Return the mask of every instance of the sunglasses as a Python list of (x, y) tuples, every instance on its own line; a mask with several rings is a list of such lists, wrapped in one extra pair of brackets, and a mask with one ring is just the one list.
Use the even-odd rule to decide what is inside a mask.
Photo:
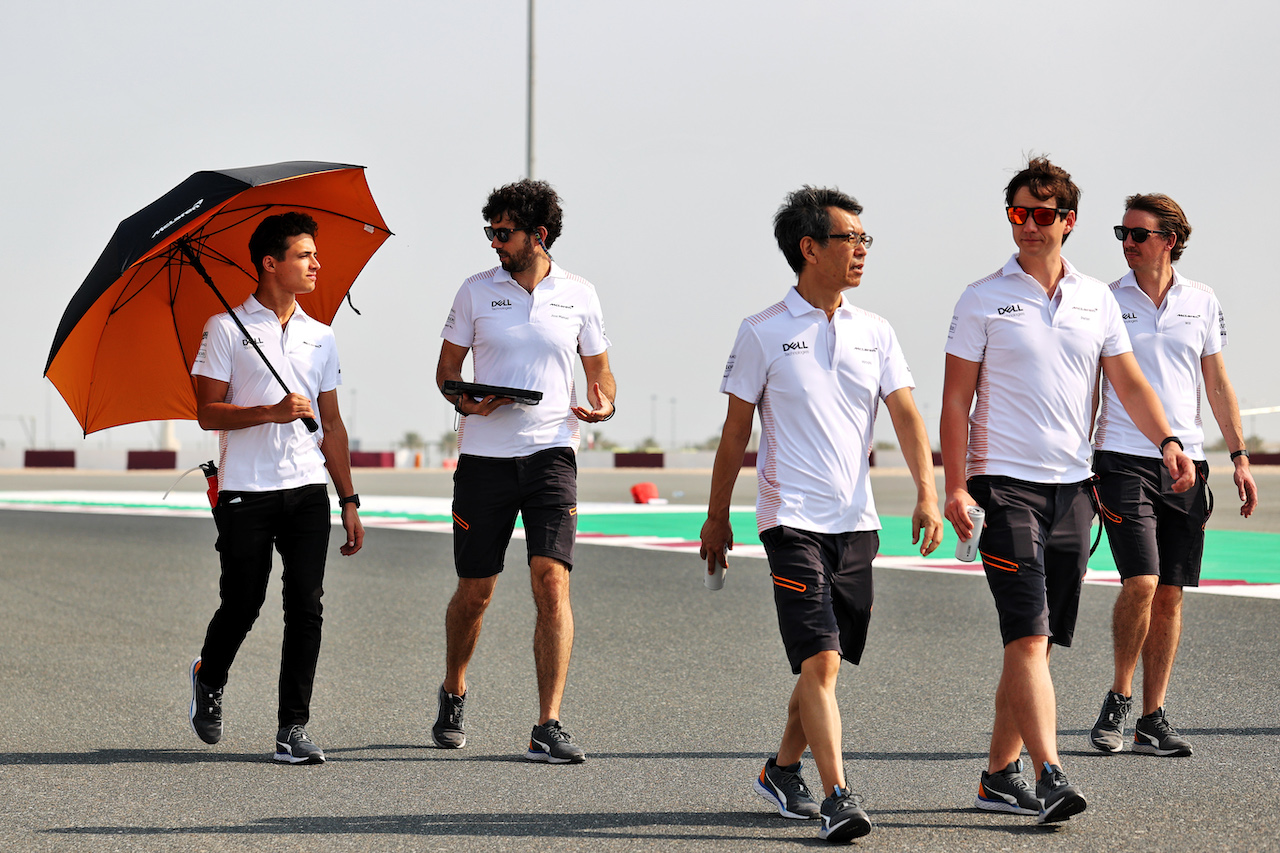
[(829, 234), (827, 239), (839, 239), (852, 244), (856, 247), (859, 243), (866, 247), (870, 247), (873, 242), (873, 237), (864, 233), (860, 234), (856, 232), (850, 232), (846, 233)]
[(527, 230), (520, 228), (496, 228), (485, 225), (484, 230), (485, 237), (491, 241), (496, 240), (503, 243), (508, 242), (516, 231)]
[(1069, 209), (1059, 208), (1038, 207), (1032, 208), (1011, 206), (1006, 208), (1007, 217), (1013, 225), (1023, 225), (1029, 217), (1039, 226), (1044, 227), (1052, 225), (1059, 216), (1065, 217), (1070, 211)]
[(1113, 228), (1117, 240), (1123, 241), (1130, 236), (1135, 243), (1143, 243), (1152, 235), (1168, 236), (1170, 232), (1162, 230), (1152, 230), (1138, 227), (1130, 228), (1118, 225)]

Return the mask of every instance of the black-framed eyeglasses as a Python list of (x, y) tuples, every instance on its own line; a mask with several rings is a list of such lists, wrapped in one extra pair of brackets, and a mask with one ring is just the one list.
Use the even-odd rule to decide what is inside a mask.
[(847, 233), (831, 234), (827, 235), (829, 239), (839, 239), (852, 244), (856, 247), (859, 243), (864, 246), (869, 248), (873, 242), (873, 238), (870, 234), (852, 232)]
[(522, 228), (496, 228), (489, 226), (485, 226), (483, 230), (485, 235), (491, 242), (495, 240), (502, 243), (508, 242), (515, 232), (527, 230)]
[(1171, 232), (1163, 230), (1154, 230), (1137, 227), (1131, 228), (1120, 225), (1118, 225), (1113, 228), (1117, 240), (1123, 241), (1130, 236), (1135, 243), (1143, 243), (1152, 235), (1168, 236)]
[(1063, 208), (1041, 207), (1030, 208), (1018, 206), (1010, 206), (1005, 209), (1010, 222), (1015, 225), (1024, 225), (1029, 216), (1037, 226), (1044, 227), (1052, 225), (1060, 215), (1065, 218), (1071, 209)]

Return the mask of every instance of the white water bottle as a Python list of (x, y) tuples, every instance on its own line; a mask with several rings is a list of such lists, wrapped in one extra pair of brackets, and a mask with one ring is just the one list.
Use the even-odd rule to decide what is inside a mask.
[(723, 588), (725, 581), (725, 566), (717, 564), (712, 572), (708, 573), (704, 573), (704, 585), (709, 590), (715, 591)]
[(979, 540), (985, 521), (985, 512), (982, 508), (975, 505), (968, 508), (968, 515), (973, 527), (972, 534), (969, 539), (958, 541), (955, 554), (956, 559), (966, 562), (973, 562), (977, 556)]

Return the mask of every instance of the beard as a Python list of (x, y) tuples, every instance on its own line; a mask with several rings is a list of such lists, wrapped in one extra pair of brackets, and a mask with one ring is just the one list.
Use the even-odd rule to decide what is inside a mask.
[(522, 249), (510, 252), (499, 256), (502, 268), (509, 273), (519, 273), (528, 270), (533, 264), (535, 257), (535, 252), (531, 241), (526, 237), (525, 245)]

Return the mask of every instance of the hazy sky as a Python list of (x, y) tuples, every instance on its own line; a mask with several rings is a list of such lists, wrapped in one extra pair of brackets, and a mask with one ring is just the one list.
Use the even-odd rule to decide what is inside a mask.
[[(717, 387), (740, 318), (779, 300), (794, 279), (772, 239), (771, 217), (786, 193), (804, 183), (839, 186), (866, 205), (862, 223), (876, 239), (855, 303), (888, 318), (898, 332), (917, 382), (916, 398), (936, 443), (945, 335), (962, 286), (999, 268), (1013, 251), (1001, 190), (1029, 152), (1046, 153), (1070, 171), (1083, 191), (1079, 221), (1064, 254), (1083, 271), (1109, 282), (1127, 271), (1112, 231), (1128, 193), (1166, 192), (1183, 204), (1195, 231), (1178, 269), (1216, 289), (1229, 321), (1228, 368), (1244, 407), (1280, 405), (1274, 331), (1280, 300), (1269, 270), (1280, 168), (1276, 147), (1280, 73), (1274, 48), (1280, 5), (1262, 2), (1069, 3), (652, 0), (645, 3), (538, 0), (536, 176), (551, 181), (565, 201), (565, 228), (552, 253), (560, 264), (597, 285), (611, 339), (620, 408), (604, 435), (625, 445), (655, 433), (662, 444), (700, 442), (719, 430), (726, 404)], [(387, 449), (409, 430), (434, 438), (452, 427), (453, 414), (432, 385), (440, 330), (457, 287), (466, 276), (496, 264), (478, 212), (491, 188), (524, 176), (526, 1), (431, 2), (64, 2), (8, 4), (0, 40), (5, 174), (0, 202), (0, 278), (11, 318), (0, 341), (4, 372), (0, 441), (22, 447), (21, 418), (36, 418), (39, 446), (146, 448), (157, 440), (154, 426), (123, 427), (82, 438), (75, 419), (41, 373), (61, 313), (120, 221), (196, 171), (300, 159), (361, 163), (394, 237), (376, 255), (351, 291), (362, 317), (343, 308), (335, 320), (345, 383), (338, 396), (349, 428), (365, 449)], [(1280, 440), (1280, 414), (1246, 418), (1246, 431)], [(177, 430), (185, 447), (208, 440), (190, 421)], [(876, 435), (892, 439), (887, 416)]]

